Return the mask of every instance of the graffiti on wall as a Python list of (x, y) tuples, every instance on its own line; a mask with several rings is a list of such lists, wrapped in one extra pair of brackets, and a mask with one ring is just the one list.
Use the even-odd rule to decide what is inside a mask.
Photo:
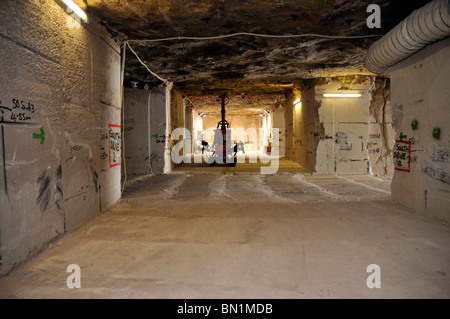
[(166, 143), (166, 136), (164, 135), (160, 135), (157, 133), (154, 134), (150, 136), (153, 138), (155, 138), (155, 142), (158, 143)]
[(124, 131), (127, 132), (132, 131), (134, 130), (135, 120), (133, 119), (125, 119), (124, 122)]
[[(4, 125), (31, 126), (37, 126), (39, 124), (31, 123), (32, 117), (37, 109), (34, 104), (30, 101), (26, 101), (15, 98), (12, 98), (9, 104), (0, 100), (0, 117), (1, 139), (1, 148), (4, 184), (5, 193), (8, 194), (8, 190), (6, 168), (6, 155), (5, 132)], [(40, 144), (44, 144), (45, 138), (45, 133), (42, 127), (41, 127), (39, 132), (32, 134), (32, 138), (40, 140)]]
[(427, 161), (424, 164), (423, 172), (429, 177), (436, 180), (441, 182), (447, 185), (450, 185), (450, 175), (445, 168), (445, 164), (450, 163), (450, 147), (441, 146), (433, 143), (431, 150), (430, 158), (432, 162), (431, 163)]
[(366, 147), (368, 154), (380, 154), (380, 150), (381, 152), (379, 141), (381, 137), (381, 134), (377, 133), (379, 134), (369, 134), (369, 139), (368, 139)]
[(429, 177), (436, 180), (448, 185), (450, 185), (450, 176), (445, 169), (434, 166), (427, 163), (426, 167), (422, 171)]
[(431, 156), (431, 159), (433, 162), (450, 163), (450, 148), (448, 147), (440, 146), (436, 144), (433, 144)]
[(39, 184), (39, 193), (36, 202), (39, 206), (41, 210), (42, 214), (43, 213), (45, 212), (50, 201), (51, 195), (51, 180), (49, 176), (48, 177), (45, 171), (38, 177), (37, 182), (38, 186)]
[(418, 139), (414, 137), (412, 137), (407, 140), (410, 142), (411, 146), (411, 156), (410, 160), (411, 164), (414, 164), (418, 162), (419, 160), (419, 153), (424, 151), (423, 149), (419, 149), (418, 146), (420, 144)]
[[(63, 208), (63, 203), (64, 199), (63, 197), (62, 174), (62, 168), (61, 164), (59, 164), (54, 175), (52, 171), (47, 169), (43, 171), (39, 177), (37, 178), (36, 183), (39, 186), (38, 195), (36, 199), (36, 203), (40, 209), (43, 215), (49, 207), (49, 203), (50, 204), (54, 203), (60, 212)], [(55, 175), (55, 178), (52, 177)]]
[(335, 135), (335, 142), (340, 150), (343, 150), (348, 151), (352, 150), (352, 146), (351, 142), (349, 145), (348, 136), (346, 133), (342, 132), (337, 132)]
[(32, 119), (32, 116), (35, 112), (35, 108), (34, 104), (29, 101), (28, 102), (14, 98), (12, 100), (12, 108), (9, 116), (11, 121), (14, 122), (23, 122), (28, 121)]
[[(109, 153), (106, 151), (105, 147), (101, 147), (100, 150), (100, 160), (106, 160), (104, 159), (108, 158)], [(109, 135), (106, 131), (105, 133), (102, 133), (100, 139), (102, 142), (108, 140), (109, 140)]]

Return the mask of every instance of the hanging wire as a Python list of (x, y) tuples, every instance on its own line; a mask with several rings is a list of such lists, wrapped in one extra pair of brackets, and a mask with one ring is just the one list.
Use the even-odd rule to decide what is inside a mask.
[(150, 73), (156, 77), (163, 82), (164, 82), (165, 85), (168, 85), (169, 81), (163, 78), (152, 71), (149, 68), (139, 57), (137, 54), (130, 45), (128, 41), (127, 40), (126, 44), (130, 49), (134, 55), (135, 55), (138, 60), (149, 72)]
[(130, 42), (157, 42), (179, 40), (208, 40), (221, 39), (245, 35), (246, 36), (260, 37), (269, 38), (291, 38), (312, 37), (332, 39), (357, 39), (362, 38), (381, 37), (384, 35), (378, 34), (371, 35), (351, 36), (342, 36), (324, 35), (311, 33), (307, 34), (287, 35), (275, 35), (263, 34), (244, 32), (230, 34), (214, 36), (201, 37), (181, 36), (164, 38), (154, 39), (141, 39), (143, 40), (133, 39), (127, 41)]

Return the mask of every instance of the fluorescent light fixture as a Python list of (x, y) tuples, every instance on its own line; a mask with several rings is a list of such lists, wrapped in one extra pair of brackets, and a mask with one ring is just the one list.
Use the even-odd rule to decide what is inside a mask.
[(294, 105), (300, 102), (301, 102), (301, 98), (299, 98), (293, 102)]
[(265, 115), (261, 113), (260, 112), (259, 116), (264, 117)]
[(203, 114), (202, 117), (206, 117), (207, 115), (208, 114)]
[(201, 116), (205, 113), (203, 112), (198, 113), (199, 116)]
[(343, 97), (341, 98), (348, 97), (361, 97), (361, 94), (359, 93), (326, 93), (322, 95), (325, 97), (339, 97), (337, 98)]
[(269, 113), (269, 112), (266, 108), (264, 111), (265, 113)]
[(76, 4), (71, 0), (62, 0), (65, 4), (77, 14), (81, 19), (86, 21), (87, 20), (87, 16), (85, 12)]

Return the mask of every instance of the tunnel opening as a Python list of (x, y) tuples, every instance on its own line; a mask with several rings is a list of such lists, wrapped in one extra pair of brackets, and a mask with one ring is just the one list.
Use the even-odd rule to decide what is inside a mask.
[[(302, 172), (312, 174), (342, 174), (371, 175), (391, 179), (394, 169), (392, 154), (395, 134), (390, 103), (390, 91), (389, 78), (373, 76), (344, 76), (340, 77), (306, 80), (290, 85), (289, 90), (279, 93), (244, 93), (236, 94), (237, 90), (227, 89), (208, 91), (203, 95), (187, 95), (175, 86), (168, 95), (160, 88), (146, 89), (128, 88), (125, 95), (125, 160), (129, 161), (127, 168), (130, 175), (146, 173), (161, 174), (171, 171), (182, 172), (194, 171), (201, 172), (227, 171), (232, 172), (254, 172), (274, 158), (281, 160), (280, 172)], [(215, 133), (222, 118), (220, 99), (221, 94), (227, 95), (226, 118), (230, 129), (229, 138), (238, 164), (236, 168), (212, 168), (207, 159), (215, 154)], [(354, 92), (358, 93), (356, 97), (340, 96)], [(166, 105), (170, 105), (170, 114), (167, 114)], [(171, 134), (178, 129), (176, 138)], [(164, 170), (169, 160), (169, 170)], [(145, 129), (136, 132), (135, 127)], [(274, 141), (275, 129), (278, 135)], [(181, 158), (174, 162), (174, 156)], [(329, 98), (328, 94), (338, 94)], [(143, 151), (136, 152), (136, 147)]]

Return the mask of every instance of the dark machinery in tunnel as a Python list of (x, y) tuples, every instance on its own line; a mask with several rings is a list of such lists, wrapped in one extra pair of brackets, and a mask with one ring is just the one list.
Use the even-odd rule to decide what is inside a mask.
[(231, 135), (231, 131), (230, 126), (226, 118), (226, 112), (225, 107), (229, 100), (227, 94), (223, 93), (219, 95), (218, 100), (221, 104), (221, 121), (218, 122), (217, 127), (214, 131), (214, 140), (211, 146), (212, 153), (208, 161), (211, 166), (218, 164), (216, 163), (224, 164), (232, 166), (236, 166), (237, 160), (236, 156), (237, 150), (237, 143), (232, 147)]

